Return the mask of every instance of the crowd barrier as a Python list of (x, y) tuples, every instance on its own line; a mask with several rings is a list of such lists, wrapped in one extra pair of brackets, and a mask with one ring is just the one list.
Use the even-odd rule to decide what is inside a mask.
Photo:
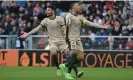
[[(133, 36), (80, 36), (83, 46), (84, 49), (87, 50), (133, 50)], [(32, 35), (28, 37), (23, 41), (22, 39), (19, 39), (17, 35), (0, 35), (0, 49), (28, 49), (32, 50), (37, 49), (42, 49), (49, 50), (48, 45), (48, 36), (46, 35)], [(20, 42), (24, 44), (22, 44), (20, 45)], [(21, 46), (25, 46), (23, 47), (19, 47)]]

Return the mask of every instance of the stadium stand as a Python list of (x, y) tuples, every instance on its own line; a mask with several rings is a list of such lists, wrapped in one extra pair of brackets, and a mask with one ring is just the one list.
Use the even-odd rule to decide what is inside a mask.
[[(80, 2), (83, 9), (83, 14), (85, 17), (87, 19), (95, 23), (100, 24), (105, 24), (110, 25), (110, 28), (108, 29), (99, 29), (83, 26), (81, 29), (81, 36), (93, 36), (92, 38), (84, 38), (86, 39), (81, 38), (85, 49), (103, 49), (108, 50), (109, 48), (109, 44), (113, 40), (112, 49), (118, 50), (129, 49), (133, 49), (133, 38), (115, 38), (112, 40), (111, 39), (107, 37), (101, 38), (95, 38), (94, 36), (133, 36), (133, 2), (125, 1), (127, 2), (119, 1), (115, 1), (117, 2), (111, 1), (88, 1), (86, 2)], [(56, 6), (57, 8), (57, 15), (61, 15), (69, 11), (69, 7), (68, 7), (71, 2), (70, 1), (64, 2), (66, 1), (52, 1), (54, 2), (46, 1), (0, 1), (0, 36), (3, 35), (17, 35), (18, 37), (15, 37), (11, 39), (8, 40), (11, 42), (9, 42), (11, 46), (8, 48), (15, 49), (13, 48), (23, 49), (26, 44), (26, 40), (24, 39), (19, 38), (19, 34), (20, 35), (24, 33), (22, 32), (28, 32), (35, 28), (45, 16), (45, 10), (47, 6), (51, 5), (51, 4)], [(41, 44), (45, 44), (45, 46), (47, 42), (45, 39), (47, 38), (41, 38), (38, 40), (34, 40), (37, 41), (38, 41), (38, 43), (34, 45), (42, 49), (46, 47)], [(5, 42), (5, 38), (1, 37), (0, 38), (0, 49), (6, 48)], [(40, 35), (47, 35), (47, 33), (42, 33), (42, 31), (41, 31), (37, 33), (33, 35), (35, 35), (39, 34)], [(15, 43), (19, 40), (18, 44)], [(43, 31), (46, 31), (45, 28)], [(132, 43), (132, 44), (128, 44), (131, 43)]]

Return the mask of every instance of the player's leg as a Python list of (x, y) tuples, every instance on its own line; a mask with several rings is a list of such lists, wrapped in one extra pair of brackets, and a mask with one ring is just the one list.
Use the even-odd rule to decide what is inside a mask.
[(82, 76), (84, 72), (82, 71), (78, 71), (78, 67), (77, 69), (78, 65), (76, 63), (73, 68), (73, 70), (74, 70), (77, 77), (81, 77)]
[[(70, 64), (70, 61), (73, 65), (74, 63), (73, 67), (68, 69), (68, 73), (70, 74), (72, 70), (72, 68), (75, 72), (78, 78), (79, 77), (83, 75), (83, 71), (81, 71), (79, 72), (77, 68), (77, 63), (79, 63), (79, 61), (77, 59), (77, 53), (78, 51), (76, 49), (83, 51), (83, 48), (81, 42), (82, 41), (78, 42), (78, 40), (74, 41), (76, 40), (71, 40), (69, 45), (71, 50), (72, 55), (71, 55), (70, 59), (66, 64), (67, 67), (69, 62)], [(73, 64), (72, 62), (73, 60)]]
[[(68, 44), (69, 44), (69, 49), (70, 49), (71, 53), (73, 53), (72, 50), (76, 49), (76, 43), (75, 40), (70, 40), (70, 41), (68, 41)], [(67, 63), (65, 64), (68, 67), (68, 72), (66, 72), (70, 74), (71, 73), (72, 67), (70, 68), (70, 67), (68, 67), (68, 64), (70, 64), (69, 66), (71, 65), (72, 66), (70, 63), (72, 59), (73, 60), (74, 59), (74, 54), (71, 54), (71, 56), (69, 56), (70, 57)]]
[[(76, 65), (78, 64), (83, 60), (84, 56), (83, 49), (81, 41), (71, 41), (71, 56), (69, 60), (65, 65), (67, 68), (68, 66), (68, 70), (67, 74), (71, 74), (72, 68), (73, 68), (77, 76), (77, 77), (81, 77), (83, 75), (83, 71), (78, 72), (77, 66)], [(79, 50), (76, 50), (77, 49)]]
[(70, 75), (71, 77), (71, 72), (73, 67), (77, 60), (76, 59), (76, 44), (75, 40), (71, 40), (70, 42), (71, 46), (70, 44), (71, 52), (70, 50), (71, 56), (67, 63), (65, 63), (65, 66), (68, 67), (67, 74), (64, 76), (68, 79)]
[[(72, 69), (73, 69), (76, 75), (76, 76), (84, 72), (79, 72), (77, 68), (77, 64), (75, 64)], [(71, 44), (69, 40), (68, 43), (69, 50), (71, 50)], [(67, 53), (68, 59), (69, 60), (71, 56), (71, 54), (69, 53)], [(73, 47), (73, 49), (74, 49), (74, 48)]]
[[(66, 77), (64, 78), (71, 79), (75, 79), (69, 74), (70, 75), (67, 74), (66, 76), (66, 67), (69, 67), (69, 65), (65, 64), (67, 65), (63, 64), (59, 64), (61, 65), (59, 66), (63, 75)], [(68, 57), (70, 57), (70, 53), (71, 54), (67, 47), (66, 48), (66, 44), (62, 45), (59, 46), (59, 47), (63, 54), (64, 54)]]
[(78, 71), (79, 73), (77, 66), (77, 65), (76, 63), (73, 67), (73, 69), (77, 77)]
[[(84, 53), (83, 46), (81, 40), (77, 40), (77, 49), (82, 52), (78, 52), (77, 57), (77, 58), (79, 62), (80, 63), (84, 58)], [(81, 77), (83, 75), (83, 71), (81, 71), (77, 73), (77, 77)]]
[[(68, 48), (66, 47), (68, 47), (66, 43), (64, 42), (60, 42), (59, 48), (60, 52), (68, 57), (67, 53), (68, 54), (69, 53), (70, 55)], [(66, 73), (66, 66), (62, 64), (59, 65), (59, 66), (61, 70), (62, 75), (65, 75)]]
[(60, 76), (60, 71), (59, 64), (57, 50), (58, 52), (58, 47), (55, 43), (51, 43), (49, 44), (50, 48), (50, 53), (52, 54), (54, 62), (57, 68), (57, 75)]
[(84, 58), (85, 52), (84, 54), (83, 46), (81, 40), (77, 40), (77, 48), (79, 51), (77, 55), (77, 59), (80, 61), (82, 61)]
[[(71, 75), (71, 71), (74, 65), (78, 63), (79, 61), (77, 59), (77, 55), (79, 51), (78, 51), (75, 49), (73, 48), (76, 48), (76, 42), (75, 41), (71, 41), (71, 47), (72, 49), (70, 53), (71, 53), (71, 56), (69, 60), (66, 64), (61, 64), (60, 67), (63, 72), (63, 75), (68, 79), (73, 79)], [(65, 68), (68, 67), (68, 70), (66, 76), (65, 73)], [(65, 53), (67, 53), (66, 51)], [(77, 68), (76, 67), (76, 69), (77, 69)]]

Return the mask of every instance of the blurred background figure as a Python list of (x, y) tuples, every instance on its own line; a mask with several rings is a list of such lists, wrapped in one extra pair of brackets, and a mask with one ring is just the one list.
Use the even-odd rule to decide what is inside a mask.
[(25, 28), (21, 27), (17, 36), (16, 43), (16, 49), (26, 49), (26, 43), (24, 38), (20, 38), (20, 34), (21, 36), (24, 32), (24, 29)]

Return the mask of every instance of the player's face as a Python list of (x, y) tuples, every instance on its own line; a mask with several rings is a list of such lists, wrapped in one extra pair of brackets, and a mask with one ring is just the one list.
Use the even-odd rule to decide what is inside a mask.
[(50, 8), (47, 8), (46, 11), (46, 13), (48, 17), (53, 15), (54, 11)]
[(80, 14), (81, 12), (81, 8), (79, 4), (80, 3), (75, 3), (74, 7), (75, 7), (76, 12)]

